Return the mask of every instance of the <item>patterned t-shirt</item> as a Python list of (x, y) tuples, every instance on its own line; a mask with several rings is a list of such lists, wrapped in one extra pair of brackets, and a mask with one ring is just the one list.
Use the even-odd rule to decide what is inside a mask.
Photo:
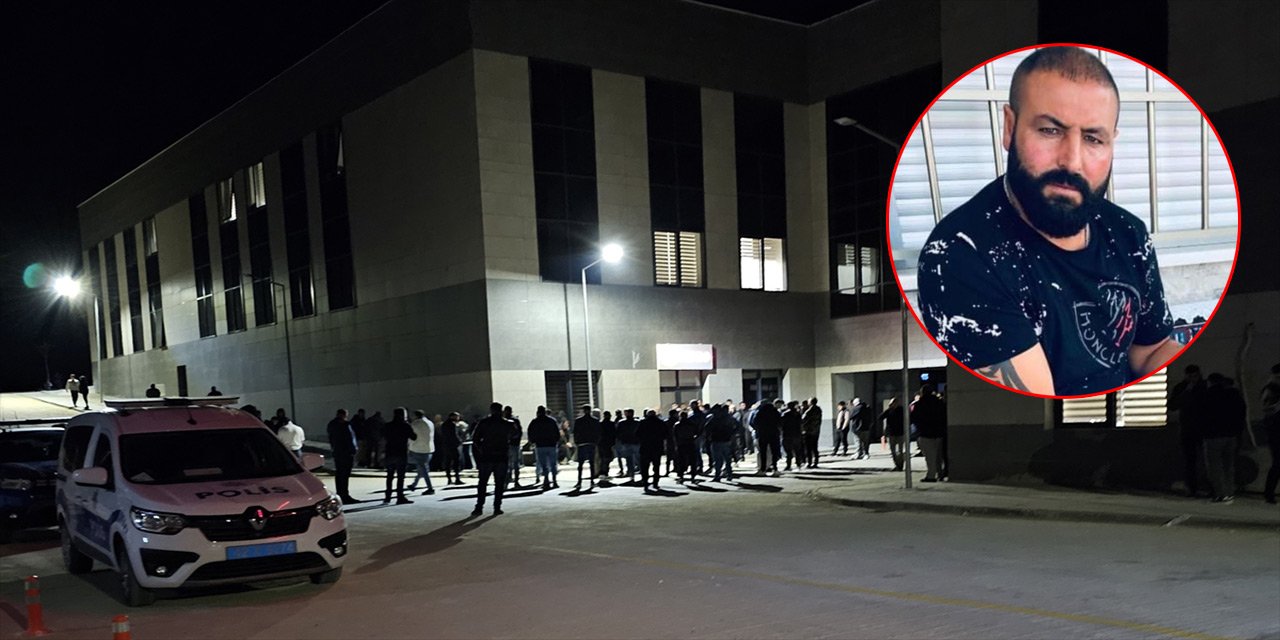
[(1172, 334), (1172, 320), (1166, 304), (1153, 245), (1140, 219), (1105, 200), (1096, 216), (1089, 221), (1089, 246), (1076, 252), (1057, 248), (1022, 220), (1007, 197), (1002, 176), (983, 188), (975, 197), (946, 216), (934, 229), (920, 255), (918, 272), (919, 304), (923, 322), (935, 340), (963, 364), (974, 369), (1002, 362), (1040, 343), (1046, 355), (1057, 395), (1078, 395), (1110, 390), (1134, 380), (1127, 355), (1130, 345), (1153, 345)]

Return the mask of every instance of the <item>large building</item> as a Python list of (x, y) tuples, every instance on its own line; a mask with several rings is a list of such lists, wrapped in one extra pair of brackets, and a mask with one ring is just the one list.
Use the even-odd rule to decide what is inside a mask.
[[(1189, 0), (1170, 0), (1099, 25), (1058, 2), (873, 1), (811, 25), (795, 24), (692, 1), (615, 2), (486, 0), (393, 1), (80, 206), (85, 265), (102, 310), (91, 340), (97, 382), (108, 395), (139, 395), (152, 382), (173, 394), (200, 394), (213, 385), (266, 409), (289, 406), (314, 435), (338, 406), (480, 413), (495, 398), (529, 417), (540, 403), (559, 410), (587, 400), (589, 368), (597, 406), (646, 408), (674, 401), (818, 397), (826, 405), (858, 395), (877, 404), (902, 390), (901, 300), (886, 254), (886, 196), (897, 150), (836, 119), (851, 118), (893, 140), (907, 140), (917, 117), (940, 90), (971, 67), (1007, 50), (1042, 42), (1077, 41), (1124, 50), (1167, 72), (1205, 106), (1235, 164), (1248, 231), (1227, 303), (1194, 349), (1203, 367), (1242, 372), (1251, 390), (1279, 350), (1280, 292), (1267, 250), (1279, 240), (1275, 222), (1247, 215), (1277, 203), (1272, 170), (1279, 67), (1275, 39), (1249, 31), (1259, 21)], [(954, 478), (1016, 478), (1166, 485), (1177, 466), (1173, 459), (1132, 465), (1126, 477), (1102, 477), (1081, 464), (1176, 446), (1176, 435), (1163, 418), (1140, 430), (1123, 422), (1124, 397), (1106, 400), (1099, 419), (1081, 428), (1062, 418), (1062, 404), (998, 391), (953, 368), (913, 321), (906, 332), (912, 377), (948, 382)], [(1231, 357), (1247, 323), (1256, 319), (1252, 346), (1238, 367)], [(596, 264), (604, 244), (621, 245), (623, 260)], [(1276, 6), (1257, 2), (1250, 9), (1276, 17)]]

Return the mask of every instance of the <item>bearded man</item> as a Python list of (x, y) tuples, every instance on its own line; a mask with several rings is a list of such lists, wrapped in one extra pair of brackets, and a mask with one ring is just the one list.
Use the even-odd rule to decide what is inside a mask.
[(1003, 107), (1003, 145), (1008, 152), (1008, 171), (946, 217), (933, 230), (918, 260), (919, 309), (929, 333), (955, 360), (1005, 388), (1049, 396), (1087, 395), (1115, 389), (1159, 368), (1176, 355), (1182, 346), (1171, 339), (1172, 324), (1152, 242), (1140, 219), (1103, 198), (1111, 176), (1119, 110), (1118, 90), (1109, 72), (1098, 58), (1077, 47), (1050, 47), (1036, 51), (1018, 66), (1012, 79), (1009, 104)]

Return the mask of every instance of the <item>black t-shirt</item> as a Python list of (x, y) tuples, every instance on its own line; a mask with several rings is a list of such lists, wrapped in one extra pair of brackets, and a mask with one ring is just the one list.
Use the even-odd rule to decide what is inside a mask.
[(933, 230), (919, 257), (919, 306), (924, 324), (934, 339), (962, 363), (974, 369), (1002, 362), (1040, 343), (1046, 353), (1057, 395), (1085, 394), (1112, 389), (1136, 379), (1129, 367), (1128, 349), (1132, 345), (1154, 345), (1172, 334), (1172, 321), (1166, 303), (1153, 245), (1140, 219), (1106, 200), (1089, 224), (1089, 246), (1079, 251), (1064, 251), (1048, 241), (1021, 219), (1006, 195), (1002, 176), (983, 188), (975, 197), (945, 217)]

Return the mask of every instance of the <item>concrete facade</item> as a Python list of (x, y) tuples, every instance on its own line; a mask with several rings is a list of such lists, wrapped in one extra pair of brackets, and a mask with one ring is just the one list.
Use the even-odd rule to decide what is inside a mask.
[[(1040, 37), (1042, 3), (983, 0), (979, 12), (934, 0), (873, 2), (807, 28), (681, 0), (629, 3), (446, 0), (433, 3), (391, 2), (354, 28), (80, 206), (84, 254), (132, 225), (140, 243), (142, 219), (155, 217), (168, 348), (155, 348), (145, 312), (144, 349), (133, 354), (124, 299), (124, 355), (97, 362), (96, 332), (90, 323), (97, 382), (112, 396), (138, 396), (151, 382), (176, 393), (181, 365), (194, 395), (213, 385), (269, 411), (296, 396), (295, 419), (315, 437), (336, 407), (482, 413), (495, 397), (527, 420), (548, 400), (544, 372), (588, 369), (582, 286), (540, 278), (529, 79), (531, 57), (591, 68), (600, 239), (626, 245), (622, 263), (600, 265), (602, 285), (589, 285), (591, 369), (601, 371), (598, 405), (641, 408), (658, 404), (660, 381), (655, 344), (714, 344), (717, 366), (702, 386), (707, 400), (742, 399), (744, 371), (781, 370), (781, 394), (788, 399), (817, 396), (830, 415), (835, 401), (863, 393), (847, 374), (896, 371), (901, 367), (903, 327), (899, 311), (832, 319), (825, 100), (891, 77), (938, 66), (941, 86), (975, 64)], [(1054, 430), (1048, 402), (995, 390), (952, 365), (947, 376), (955, 478), (1155, 485), (1171, 482), (1167, 465), (1137, 463), (1165, 459), (1174, 430)], [(1216, 48), (1210, 65), (1194, 54), (1205, 45), (1188, 23), (1223, 22), (1210, 33), (1234, 33), (1235, 20), (1181, 0), (1169, 0), (1168, 71), (1187, 86), (1224, 94), (1207, 102), (1235, 163), (1250, 232), (1237, 265), (1264, 265), (1280, 236), (1275, 223), (1247, 212), (1270, 210), (1280, 199), (1268, 174), (1276, 166), (1262, 136), (1247, 134), (1277, 103), (1275, 82), (1225, 87), (1216, 69), (1240, 63), (1259, 78), (1280, 77), (1274, 52), (1274, 38), (1232, 35), (1233, 46)], [(303, 143), (316, 314), (294, 319), (277, 291), (277, 323), (255, 327), (251, 288), (243, 288), (248, 329), (228, 334), (218, 238), (216, 182), (231, 176), (243, 194), (246, 168), (264, 162), (273, 280), (288, 284), (280, 151), (299, 140)], [(705, 214), (703, 288), (654, 287), (644, 78), (649, 77), (700, 86)], [(740, 289), (733, 94), (765, 96), (783, 103), (787, 195), (786, 292)], [(1210, 370), (1237, 371), (1250, 390), (1277, 352), (1277, 286), (1265, 283), (1264, 266), (1250, 266), (1190, 355)], [(356, 306), (329, 311), (316, 130), (337, 121), (342, 125)], [(199, 338), (188, 198), (206, 198), (218, 335)], [(942, 367), (947, 360), (912, 320), (906, 329), (911, 368)], [(242, 271), (248, 273), (248, 222), (239, 223)], [(1254, 341), (1240, 363), (1228, 359), (1246, 334)], [(123, 251), (117, 251), (117, 275), (124, 298)], [(1106, 470), (1077, 463), (1082, 458), (1107, 462)], [(1194, 284), (1198, 273), (1188, 268), (1178, 276)]]

